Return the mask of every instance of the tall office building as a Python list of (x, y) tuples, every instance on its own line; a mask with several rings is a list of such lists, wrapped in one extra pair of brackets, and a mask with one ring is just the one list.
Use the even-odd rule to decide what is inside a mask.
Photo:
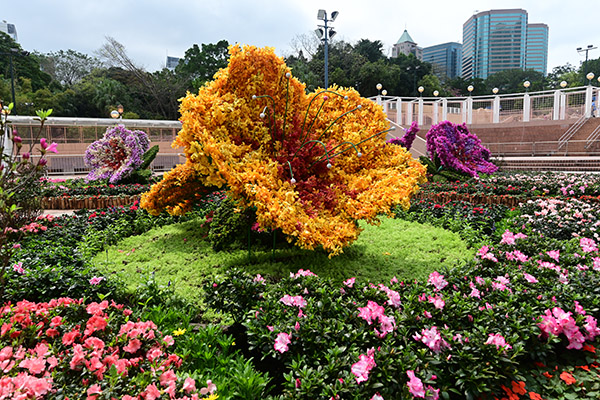
[(525, 69), (530, 67), (546, 75), (548, 46), (548, 26), (544, 24), (528, 24), (528, 16), (527, 11), (520, 9), (506, 9), (502, 10), (493, 10), (476, 13), (467, 20), (463, 26), (462, 71), (462, 78), (469, 79), (477, 77), (484, 79), (497, 72), (509, 69)]
[(174, 70), (177, 66), (181, 60), (181, 58), (169, 56), (167, 54), (166, 63), (166, 68), (170, 70)]
[(408, 54), (413, 54), (417, 59), (422, 60), (423, 54), (423, 49), (417, 45), (417, 44), (408, 33), (406, 29), (405, 29), (399, 40), (394, 45), (392, 49), (392, 57), (397, 57), (401, 54), (410, 55)]
[(12, 39), (16, 42), (18, 41), (17, 37), (17, 33), (15, 25), (13, 24), (8, 23), (5, 19), (0, 22), (0, 31), (5, 33), (12, 37)]
[(423, 48), (423, 61), (431, 63), (433, 68), (433, 73), (440, 78), (454, 78), (461, 75), (462, 43), (452, 42), (440, 44)]
[(542, 72), (546, 75), (548, 58), (548, 36), (549, 30), (546, 24), (535, 23), (537, 24), (528, 24), (527, 29), (526, 54), (526, 60), (525, 69), (533, 69)]

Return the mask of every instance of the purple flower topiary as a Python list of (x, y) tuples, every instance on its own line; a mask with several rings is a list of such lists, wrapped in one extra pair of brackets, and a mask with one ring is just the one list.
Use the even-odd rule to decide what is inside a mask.
[(403, 146), (406, 150), (410, 150), (411, 147), (416, 135), (419, 131), (418, 125), (416, 121), (413, 121), (410, 127), (406, 130), (405, 134), (401, 137), (396, 137), (388, 140), (387, 143), (399, 145)]
[(426, 136), (427, 144), (427, 151), (432, 158), (437, 157), (442, 166), (475, 177), (480, 173), (492, 174), (498, 169), (494, 164), (489, 161), (490, 155), (489, 150), (482, 145), (480, 140), (476, 135), (469, 132), (465, 124), (461, 125), (457, 125), (448, 121), (444, 121), (431, 127)]
[(115, 126), (117, 127), (108, 128), (102, 139), (94, 142), (87, 148), (84, 160), (86, 166), (91, 167), (91, 171), (85, 179), (89, 181), (108, 179), (110, 183), (116, 183), (130, 175), (135, 170), (140, 167), (143, 161), (142, 157), (149, 148), (150, 141), (146, 133), (142, 131), (131, 131), (127, 129), (122, 125)]

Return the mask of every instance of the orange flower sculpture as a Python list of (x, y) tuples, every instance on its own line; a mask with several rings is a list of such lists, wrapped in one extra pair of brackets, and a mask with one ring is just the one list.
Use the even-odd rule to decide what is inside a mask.
[(335, 87), (306, 95), (304, 85), (291, 75), (291, 71), (273, 49), (233, 46), (228, 67), (217, 73), (214, 80), (202, 88), (197, 95), (188, 94), (183, 100), (180, 108), (183, 127), (172, 146), (184, 148), (187, 161), (169, 172), (142, 197), (141, 206), (154, 215), (166, 210), (174, 215), (184, 213), (205, 193), (207, 187), (226, 187), (230, 197), (239, 201), (241, 207), (255, 207), (258, 225), (264, 229), (280, 229), (290, 241), (305, 249), (314, 249), (320, 245), (332, 255), (340, 253), (344, 247), (356, 240), (360, 231), (357, 220), (377, 223), (377, 214), (388, 213), (394, 205), (409, 206), (409, 199), (425, 180), (425, 168), (400, 146), (386, 145), (385, 138), (389, 125), (380, 106), (360, 96), (355, 90)]

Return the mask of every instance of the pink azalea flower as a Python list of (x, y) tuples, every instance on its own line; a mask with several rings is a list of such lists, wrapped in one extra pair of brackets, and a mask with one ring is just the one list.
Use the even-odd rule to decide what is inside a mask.
[(101, 388), (99, 384), (94, 384), (88, 388), (87, 393), (87, 398), (88, 400), (92, 400), (96, 399), (98, 395), (102, 393), (102, 392)]
[(344, 281), (343, 284), (348, 287), (352, 288), (355, 283), (356, 278), (354, 277), (353, 277)]
[(580, 238), (580, 245), (582, 249), (582, 251), (586, 253), (589, 252), (593, 252), (598, 251), (598, 249), (596, 243), (593, 239), (585, 238)]
[(593, 260), (593, 269), (596, 271), (600, 271), (600, 257), (594, 257)]
[(597, 320), (592, 316), (587, 316), (586, 319), (586, 324), (584, 324), (584, 327), (588, 333), (587, 338), (588, 340), (592, 341), (596, 336), (600, 336), (600, 329), (598, 329), (597, 324)]
[(361, 354), (359, 357), (359, 361), (353, 364), (351, 368), (351, 372), (355, 375), (355, 378), (358, 384), (367, 380), (368, 380), (368, 375), (372, 368), (376, 366), (374, 359), (374, 353), (375, 349), (372, 348), (367, 351), (367, 354)]
[(415, 376), (414, 371), (408, 369), (407, 374), (409, 378), (407, 385), (409, 389), (410, 394), (416, 397), (425, 398), (425, 389), (421, 380)]
[(41, 147), (45, 152), (49, 152), (58, 153), (57, 150), (57, 143), (53, 142), (51, 143), (53, 144), (48, 145), (46, 139), (41, 137), (40, 142)]
[(96, 315), (98, 314), (102, 314), (104, 310), (108, 308), (109, 304), (106, 300), (99, 303), (93, 302), (89, 304), (86, 308), (86, 311), (90, 314)]
[(527, 282), (532, 283), (537, 283), (538, 281), (535, 277), (527, 273), (524, 273), (524, 277)]
[(159, 390), (154, 383), (149, 385), (148, 385), (145, 390), (142, 394), (145, 400), (154, 400), (159, 399), (161, 395)]
[(428, 301), (433, 304), (434, 304), (435, 308), (442, 310), (444, 309), (445, 303), (442, 297), (438, 295), (434, 296), (436, 297), (430, 296), (428, 297)]
[(384, 307), (377, 304), (376, 302), (369, 300), (366, 307), (358, 307), (359, 313), (359, 317), (365, 319), (370, 326), (371, 323), (379, 318), (379, 316), (383, 316), (385, 311)]
[(209, 393), (214, 393), (217, 389), (216, 385), (210, 380), (207, 380), (207, 386), (200, 389), (200, 393), (201, 395), (205, 395)]
[(501, 244), (506, 244), (511, 245), (515, 244), (515, 238), (514, 234), (507, 229), (503, 234), (502, 237)]
[(499, 349), (501, 347), (507, 349), (511, 349), (512, 347), (511, 345), (506, 342), (504, 337), (500, 334), (489, 334), (489, 336), (485, 344), (489, 344), (494, 345)]
[(370, 400), (384, 400), (384, 399), (379, 393), (375, 393), (377, 394), (374, 394)]
[(482, 246), (479, 250), (477, 254), (478, 255), (482, 258), (480, 259), (488, 259), (494, 262), (498, 262), (497, 258), (495, 257), (493, 253), (489, 252), (489, 247), (487, 246)]
[(103, 277), (97, 277), (95, 276), (88, 280), (91, 285), (97, 285), (102, 282), (105, 278)]
[(282, 332), (277, 335), (275, 342), (274, 347), (275, 350), (281, 352), (279, 353), (283, 353), (289, 350), (288, 346), (291, 341), (290, 335), (288, 333)]
[[(162, 340), (164, 344), (168, 347), (171, 347), (175, 342), (172, 336), (170, 335), (165, 335)], [(145, 337), (148, 336), (152, 336), (154, 335), (154, 331), (149, 331), (152, 333), (149, 335), (145, 335)]]
[(445, 348), (450, 348), (449, 344), (443, 339), (441, 335), (438, 331), (436, 326), (431, 327), (433, 328), (427, 329), (423, 329), (420, 334), (416, 333), (413, 337), (415, 340), (420, 341), (430, 348), (434, 353), (438, 354)]
[(440, 274), (436, 271), (435, 271), (430, 274), (428, 279), (428, 283), (434, 286), (437, 291), (441, 290), (448, 285), (448, 282), (444, 280), (444, 276)]
[(29, 373), (36, 375), (41, 373), (45, 369), (46, 363), (45, 359), (42, 357), (36, 357), (34, 358), (28, 358), (23, 360), (19, 363), (19, 367), (28, 369)]
[(22, 262), (15, 263), (12, 267), (15, 272), (22, 275), (26, 273), (25, 269), (21, 266), (23, 265)]
[(559, 250), (555, 250), (551, 251), (547, 251), (546, 254), (548, 254), (549, 257), (553, 259), (557, 262), (559, 262), (560, 252)]
[(309, 270), (306, 270), (300, 269), (296, 274), (290, 273), (290, 278), (295, 279), (301, 276), (305, 276), (303, 277), (310, 276), (316, 276), (314, 277), (318, 276)]
[(286, 294), (279, 300), (284, 304), (290, 306), (296, 306), (300, 308), (302, 308), (306, 306), (307, 305), (307, 301), (301, 296), (291, 296)]
[(124, 348), (123, 346), (123, 351), (130, 353), (135, 353), (140, 349), (142, 344), (140, 340), (138, 339), (133, 339), (129, 341), (129, 342)]
[(196, 381), (192, 378), (189, 377), (185, 379), (183, 387), (183, 391), (184, 391), (189, 394), (191, 392), (196, 390), (195, 382)]
[(168, 386), (177, 381), (177, 377), (173, 371), (172, 370), (168, 370), (161, 374), (159, 381), (160, 379), (160, 384), (163, 386)]

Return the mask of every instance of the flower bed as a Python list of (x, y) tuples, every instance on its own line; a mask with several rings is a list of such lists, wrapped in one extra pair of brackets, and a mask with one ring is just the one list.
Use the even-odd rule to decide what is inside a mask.
[[(208, 297), (215, 308), (231, 313), (247, 332), (236, 341), (248, 340), (247, 350), (258, 366), (261, 359), (272, 368), (271, 398), (325, 399), (478, 398), (536, 399), (541, 398), (598, 398), (598, 359), (600, 304), (600, 256), (596, 231), (599, 206), (570, 199), (571, 194), (562, 195), (560, 181), (556, 187), (547, 186), (548, 194), (559, 191), (559, 199), (537, 198), (528, 203), (522, 201), (531, 195), (515, 190), (514, 196), (524, 204), (516, 207), (494, 204), (474, 204), (458, 200), (447, 202), (419, 199), (405, 213), (397, 212), (403, 218), (436, 223), (457, 231), (473, 229), (469, 243), (477, 244), (478, 254), (470, 263), (434, 273), (424, 282), (388, 282), (360, 285), (350, 277), (342, 284), (318, 278), (305, 269), (287, 278), (276, 281), (236, 270), (229, 271), (213, 282), (207, 282)], [(92, 237), (83, 248), (99, 250), (107, 237), (101, 232), (117, 232), (136, 224), (135, 219), (117, 223), (117, 215), (138, 214), (140, 210), (123, 209), (109, 216), (89, 212), (73, 218), (82, 224), (69, 226)], [(472, 192), (465, 191), (465, 201), (484, 197), (470, 185)], [(199, 358), (205, 348), (200, 344), (185, 350)], [(48, 229), (42, 234), (61, 236), (50, 223), (42, 222)], [(39, 243), (35, 248), (39, 254), (46, 252), (51, 242)], [(68, 263), (54, 255), (60, 271)], [(163, 392), (169, 387), (160, 385), (160, 377), (156, 387)], [(90, 296), (106, 296), (109, 292), (99, 292)], [(33, 351), (27, 357), (42, 357)], [(202, 363), (196, 362), (193, 368), (200, 368)], [(203, 375), (204, 379), (218, 379)]]
[(62, 298), (45, 303), (20, 302), (15, 305), (4, 305), (0, 311), (0, 368), (4, 376), (0, 379), (0, 398), (23, 399), (56, 398), (86, 398), (90, 400), (100, 398), (119, 398), (125, 400), (159, 398), (163, 392), (172, 399), (217, 399), (216, 386), (209, 380), (206, 387), (198, 388), (194, 379), (175, 373), (182, 363), (182, 358), (168, 351), (176, 340), (170, 335), (163, 335), (152, 321), (130, 321), (131, 310), (112, 302), (105, 301), (86, 304), (81, 300)]
[(42, 200), (42, 209), (55, 209), (59, 210), (72, 209), (98, 209), (130, 205), (135, 202), (139, 202), (140, 196), (138, 195), (131, 196), (92, 196), (62, 197), (44, 197)]

